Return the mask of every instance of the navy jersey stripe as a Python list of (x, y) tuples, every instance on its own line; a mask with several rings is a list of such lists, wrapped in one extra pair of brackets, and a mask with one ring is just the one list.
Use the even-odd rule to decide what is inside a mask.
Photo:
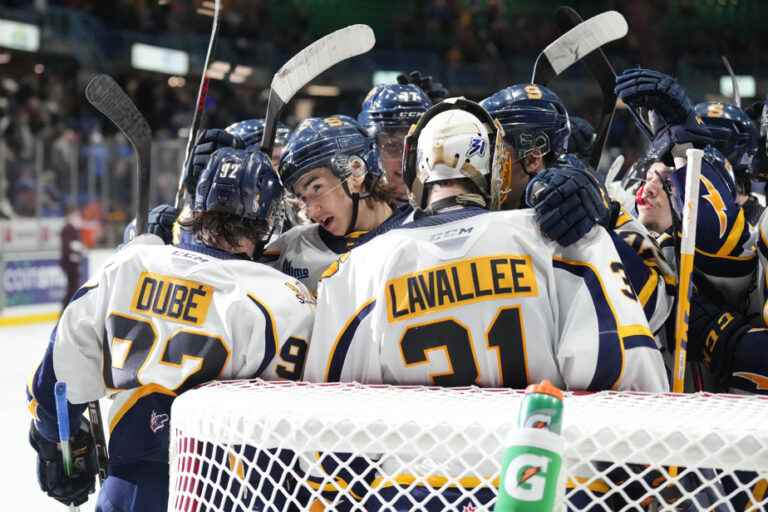
[(261, 375), (268, 365), (273, 359), (276, 353), (277, 336), (273, 328), (274, 321), (267, 307), (252, 296), (248, 294), (248, 298), (254, 302), (261, 311), (265, 318), (265, 330), (264, 334), (265, 340), (265, 356), (257, 371), (253, 376), (254, 377)]
[(634, 335), (623, 338), (623, 342), (625, 350), (628, 350), (642, 347), (651, 348), (655, 350), (658, 348), (653, 338), (647, 336), (639, 335)]
[(343, 367), (351, 342), (360, 324), (371, 311), (377, 302), (373, 300), (365, 306), (354, 316), (340, 336), (333, 351), (326, 377), (326, 382), (339, 382), (340, 380)]
[(623, 358), (621, 341), (618, 334), (618, 325), (599, 278), (592, 268), (587, 265), (574, 262), (567, 262), (555, 259), (553, 263), (554, 268), (559, 268), (583, 279), (590, 293), (594, 305), (598, 323), (599, 335), (598, 356), (594, 376), (587, 389), (589, 391), (607, 390), (612, 389), (620, 377), (623, 369)]

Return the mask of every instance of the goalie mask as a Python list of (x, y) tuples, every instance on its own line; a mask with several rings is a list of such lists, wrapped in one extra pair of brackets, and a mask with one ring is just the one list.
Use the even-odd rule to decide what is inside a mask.
[(483, 197), (485, 205), (497, 210), (499, 204), (500, 170), (502, 160), (505, 155), (502, 145), (503, 129), (479, 104), (462, 98), (454, 98), (446, 100), (427, 111), (411, 129), (405, 141), (403, 164), (403, 177), (411, 196), (411, 201), (416, 208), (426, 209), (427, 205), (427, 185), (445, 180), (466, 179), (471, 181)]

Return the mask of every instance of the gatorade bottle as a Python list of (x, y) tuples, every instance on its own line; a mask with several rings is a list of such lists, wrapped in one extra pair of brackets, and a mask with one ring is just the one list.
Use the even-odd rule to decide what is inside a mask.
[(498, 512), (545, 512), (558, 511), (564, 509), (564, 472), (562, 456), (564, 451), (564, 441), (560, 434), (562, 426), (563, 397), (562, 392), (549, 381), (545, 380), (539, 384), (534, 384), (527, 387), (518, 418), (518, 429), (510, 435), (509, 446), (503, 456), (498, 498), (494, 510)]

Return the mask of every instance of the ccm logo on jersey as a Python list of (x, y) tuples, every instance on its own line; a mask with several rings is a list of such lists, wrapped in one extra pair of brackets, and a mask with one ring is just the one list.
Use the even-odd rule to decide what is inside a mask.
[(131, 304), (132, 311), (149, 315), (173, 321), (199, 326), (205, 322), (213, 293), (213, 288), (201, 283), (148, 272), (143, 272), (140, 276), (135, 289)]
[(389, 322), (395, 322), (450, 308), (459, 305), (507, 297), (523, 297), (536, 296), (538, 292), (537, 283), (530, 256), (524, 255), (498, 255), (461, 260), (447, 265), (437, 266), (390, 280), (386, 284)]

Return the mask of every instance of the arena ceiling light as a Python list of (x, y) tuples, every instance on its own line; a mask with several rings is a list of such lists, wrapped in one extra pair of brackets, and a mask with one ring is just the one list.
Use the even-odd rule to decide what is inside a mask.
[(309, 85), (306, 90), (307, 94), (313, 96), (332, 97), (340, 95), (340, 89), (338, 86), (328, 85)]
[(40, 30), (36, 25), (8, 20), (0, 19), (0, 47), (33, 52), (39, 50), (40, 40)]
[[(740, 96), (742, 97), (751, 98), (756, 96), (756, 85), (755, 78), (750, 75), (736, 75), (735, 77)], [(733, 96), (733, 87), (732, 80), (730, 75), (725, 75), (720, 77), (720, 94), (729, 98)]]
[(174, 75), (187, 75), (189, 67), (189, 57), (187, 53), (183, 51), (140, 43), (133, 43), (131, 50), (131, 63), (134, 68)]

